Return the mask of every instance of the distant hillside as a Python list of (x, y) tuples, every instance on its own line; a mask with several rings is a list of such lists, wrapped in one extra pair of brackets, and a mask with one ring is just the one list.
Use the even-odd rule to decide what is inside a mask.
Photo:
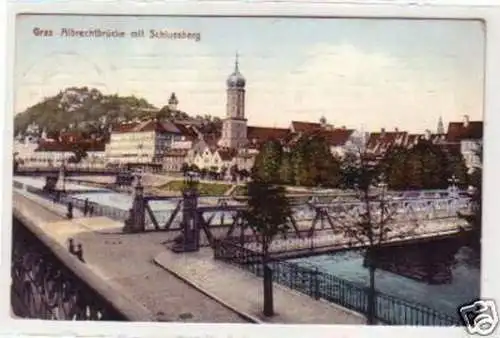
[(90, 89), (86, 87), (78, 88), (72, 87), (60, 92), (55, 96), (46, 98), (42, 101), (28, 108), (23, 112), (16, 115), (14, 125), (16, 134), (25, 130), (27, 126), (33, 123), (48, 131), (57, 131), (63, 129), (73, 128), (80, 129), (93, 129), (105, 124), (111, 123), (115, 121), (131, 119), (142, 115), (151, 114), (149, 111), (158, 109), (143, 99), (132, 96), (126, 97), (120, 97), (117, 95), (103, 95), (98, 89)]
[(70, 87), (52, 97), (47, 98), (21, 112), (15, 116), (14, 124), (15, 134), (24, 133), (29, 125), (36, 124), (39, 130), (45, 130), (50, 133), (56, 133), (62, 130), (78, 130), (84, 132), (104, 132), (111, 125), (125, 121), (156, 116), (163, 118), (182, 120), (195, 119), (203, 124), (211, 124), (220, 122), (219, 119), (208, 116), (191, 118), (187, 113), (180, 111), (170, 111), (167, 105), (160, 109), (151, 104), (147, 100), (133, 96), (104, 95), (97, 89)]

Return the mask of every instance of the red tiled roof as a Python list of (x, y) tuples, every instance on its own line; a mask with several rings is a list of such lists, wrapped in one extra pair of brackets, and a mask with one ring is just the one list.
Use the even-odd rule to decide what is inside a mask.
[(145, 121), (141, 122), (135, 122), (122, 124), (117, 127), (113, 132), (121, 133), (134, 132), (142, 132), (155, 131), (159, 133), (168, 133), (181, 134), (180, 130), (176, 126), (176, 125), (169, 121), (159, 121), (155, 119)]
[(101, 152), (105, 150), (105, 142), (101, 141), (91, 140), (87, 140), (83, 141), (71, 143), (54, 141), (41, 141), (35, 151), (40, 152), (70, 152), (74, 151), (78, 148), (88, 152)]
[(322, 136), (329, 145), (330, 146), (340, 146), (345, 145), (345, 144), (348, 140), (354, 131), (355, 130), (349, 129), (344, 129), (336, 128), (338, 129), (328, 130), (322, 130), (317, 133), (321, 136)]
[(409, 147), (410, 147), (418, 143), (418, 141), (425, 135), (417, 134), (408, 134), (404, 142), (404, 146)]
[(233, 159), (237, 154), (237, 151), (234, 149), (219, 149), (218, 151), (220, 158), (224, 161), (229, 161)]
[(182, 135), (186, 137), (186, 139), (193, 141), (198, 138), (198, 136), (196, 132), (188, 125), (183, 124), (174, 122), (175, 127), (179, 130)]
[(407, 135), (407, 132), (399, 132), (401, 131), (393, 132), (389, 132), (386, 131), (382, 132), (370, 133), (370, 135), (367, 143), (367, 147), (369, 148), (373, 148), (377, 146), (378, 145), (388, 145), (396, 143), (399, 140), (404, 141)]
[(467, 126), (465, 126), (464, 122), (450, 122), (448, 126), (447, 139), (448, 142), (459, 142), (463, 140), (469, 139), (473, 139), (477, 140), (482, 139), (483, 135), (483, 121), (469, 121)]
[(216, 134), (205, 134), (204, 136), (203, 134), (203, 139), (209, 148), (217, 147), (217, 144), (220, 138), (220, 135)]
[(66, 131), (68, 132), (63, 132), (59, 133), (58, 140), (63, 143), (67, 143), (78, 142), (82, 140), (83, 140), (83, 136), (81, 132), (73, 131)]
[(280, 128), (258, 127), (250, 126), (247, 129), (247, 138), (251, 144), (255, 143), (262, 143), (266, 141), (274, 139), (277, 140), (285, 140), (290, 134), (290, 129)]
[(184, 157), (187, 155), (188, 151), (185, 149), (170, 149), (165, 152), (165, 156), (170, 157)]
[(292, 121), (291, 126), (292, 131), (296, 133), (309, 132), (315, 131), (321, 129), (321, 125), (320, 123), (316, 123), (299, 121)]

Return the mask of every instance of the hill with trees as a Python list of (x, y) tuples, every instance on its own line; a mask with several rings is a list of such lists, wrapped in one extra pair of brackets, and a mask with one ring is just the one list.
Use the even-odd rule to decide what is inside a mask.
[(40, 130), (46, 130), (49, 134), (57, 133), (62, 130), (76, 130), (87, 133), (106, 133), (109, 126), (126, 121), (155, 117), (176, 120), (187, 120), (192, 119), (194, 123), (213, 129), (221, 123), (220, 119), (212, 117), (208, 115), (191, 117), (188, 113), (180, 111), (171, 111), (168, 106), (159, 108), (150, 103), (146, 99), (133, 96), (106, 95), (94, 88), (82, 87), (70, 87), (60, 91), (56, 96), (49, 97), (17, 114), (14, 120), (14, 129), (15, 135), (24, 133), (29, 125), (36, 124)]

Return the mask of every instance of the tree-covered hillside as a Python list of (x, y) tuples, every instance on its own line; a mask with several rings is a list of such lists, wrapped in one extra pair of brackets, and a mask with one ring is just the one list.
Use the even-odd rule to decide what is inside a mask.
[(78, 88), (72, 87), (60, 92), (56, 96), (49, 97), (19, 113), (15, 117), (14, 125), (16, 134), (25, 130), (27, 126), (33, 123), (37, 124), (41, 129), (45, 129), (49, 132), (55, 132), (64, 129), (68, 129), (75, 128), (81, 130), (89, 130), (98, 129), (100, 125), (105, 125), (121, 120), (126, 120), (148, 114), (157, 108), (143, 99), (132, 96), (125, 97), (121, 97), (117, 95), (104, 95), (99, 90), (86, 87)]
[[(17, 114), (14, 122), (15, 134), (23, 133), (30, 124), (37, 124), (40, 130), (45, 130), (49, 133), (56, 133), (62, 130), (74, 129), (86, 132), (98, 132), (106, 130), (108, 125), (139, 118), (144, 118), (156, 116), (169, 119), (190, 119), (189, 115), (180, 111), (170, 111), (167, 105), (159, 109), (144, 99), (132, 96), (105, 95), (96, 89), (71, 87), (59, 92), (56, 96), (49, 97)], [(196, 116), (203, 122), (213, 122), (218, 119)]]

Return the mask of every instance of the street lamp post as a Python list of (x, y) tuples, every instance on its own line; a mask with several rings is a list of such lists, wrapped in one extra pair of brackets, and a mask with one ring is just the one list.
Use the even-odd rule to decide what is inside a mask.
[(451, 175), (453, 176), (447, 180), (450, 184), (448, 189), (449, 191), (452, 195), (452, 197), (456, 197), (458, 190), (458, 184), (460, 181), (455, 175)]
[(447, 180), (450, 184), (448, 189), (451, 200), (449, 212), (451, 215), (455, 216), (458, 211), (458, 196), (459, 198), (458, 189), (458, 184), (459, 180), (455, 175), (451, 175), (453, 176)]
[(385, 195), (386, 189), (388, 185), (386, 182), (385, 177), (383, 174), (381, 174), (379, 180), (378, 186), (380, 190), (380, 223), (384, 222), (384, 218), (385, 216), (384, 212), (385, 210)]
[(199, 248), (199, 228), (197, 211), (198, 197), (199, 196), (197, 187), (198, 179), (197, 175), (192, 172), (188, 172), (185, 181), (185, 187), (183, 191), (182, 225), (182, 234), (181, 236), (172, 249), (175, 252), (188, 252), (197, 251)]

